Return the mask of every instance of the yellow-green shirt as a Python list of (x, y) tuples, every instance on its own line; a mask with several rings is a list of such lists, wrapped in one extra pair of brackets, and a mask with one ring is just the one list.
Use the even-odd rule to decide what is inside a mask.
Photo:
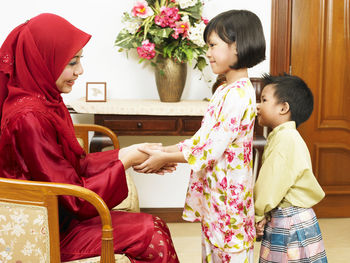
[(255, 218), (256, 222), (262, 221), (266, 213), (277, 207), (287, 207), (291, 205), (304, 208), (310, 208), (322, 200), (325, 194), (315, 177), (312, 171), (312, 167), (310, 155), (307, 146), (297, 130), (294, 120), (277, 126), (268, 136), (262, 159), (262, 166), (259, 172), (259, 175), (254, 188), (255, 204)]

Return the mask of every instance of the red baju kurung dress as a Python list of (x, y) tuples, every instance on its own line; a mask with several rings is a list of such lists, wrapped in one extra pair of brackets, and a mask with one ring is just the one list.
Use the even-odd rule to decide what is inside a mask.
[[(0, 48), (0, 116), (1, 120), (0, 143), (0, 177), (73, 184), (84, 187), (93, 191), (102, 197), (110, 209), (117, 205), (126, 197), (128, 192), (123, 164), (118, 158), (118, 150), (99, 153), (85, 154), (75, 138), (72, 121), (55, 82), (65, 67), (78, 51), (82, 49), (91, 36), (76, 28), (63, 18), (52, 14), (41, 14), (14, 29)], [(116, 253), (124, 253), (134, 262), (158, 262), (166, 263), (178, 261), (167, 226), (159, 219), (143, 213), (134, 213), (111, 211), (114, 233), (114, 249)], [(69, 196), (64, 196), (59, 199), (60, 216), (61, 260), (66, 261), (101, 255), (101, 223), (95, 208), (84, 200)]]

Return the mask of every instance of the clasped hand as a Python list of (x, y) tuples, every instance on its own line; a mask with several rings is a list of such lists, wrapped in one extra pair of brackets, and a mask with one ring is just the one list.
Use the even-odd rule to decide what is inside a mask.
[(148, 157), (143, 163), (133, 166), (134, 170), (141, 173), (153, 173), (162, 174), (176, 170), (176, 165), (178, 164), (174, 163), (168, 162), (166, 158), (166, 154), (161, 144), (143, 144), (138, 147), (139, 151), (143, 153), (148, 155)]

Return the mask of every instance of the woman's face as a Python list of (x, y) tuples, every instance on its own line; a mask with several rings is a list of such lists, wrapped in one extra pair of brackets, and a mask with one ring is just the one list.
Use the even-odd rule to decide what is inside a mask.
[(83, 49), (81, 49), (70, 61), (66, 66), (56, 82), (56, 85), (59, 91), (63, 93), (70, 93), (75, 82), (75, 81), (78, 77), (80, 75), (83, 73), (83, 69), (80, 60), (82, 56)]

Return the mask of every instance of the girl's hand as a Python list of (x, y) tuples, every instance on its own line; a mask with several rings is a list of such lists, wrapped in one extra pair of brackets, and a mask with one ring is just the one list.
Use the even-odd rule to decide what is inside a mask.
[(119, 158), (123, 164), (125, 169), (125, 170), (129, 168), (130, 167), (141, 164), (149, 157), (148, 154), (139, 151), (138, 148), (141, 147), (148, 147), (152, 149), (160, 149), (162, 148), (162, 144), (158, 143), (142, 143), (140, 144), (136, 144), (126, 147), (120, 149), (119, 152)]
[[(174, 165), (171, 165), (167, 163), (166, 158), (166, 153), (161, 150), (158, 148), (146, 146), (142, 146), (137, 149), (141, 152), (141, 153), (149, 155), (148, 159), (143, 162), (142, 164), (133, 166), (133, 167), (137, 172), (146, 173), (155, 173), (159, 172), (161, 174), (165, 171), (172, 171)], [(163, 172), (162, 171), (163, 168)]]

